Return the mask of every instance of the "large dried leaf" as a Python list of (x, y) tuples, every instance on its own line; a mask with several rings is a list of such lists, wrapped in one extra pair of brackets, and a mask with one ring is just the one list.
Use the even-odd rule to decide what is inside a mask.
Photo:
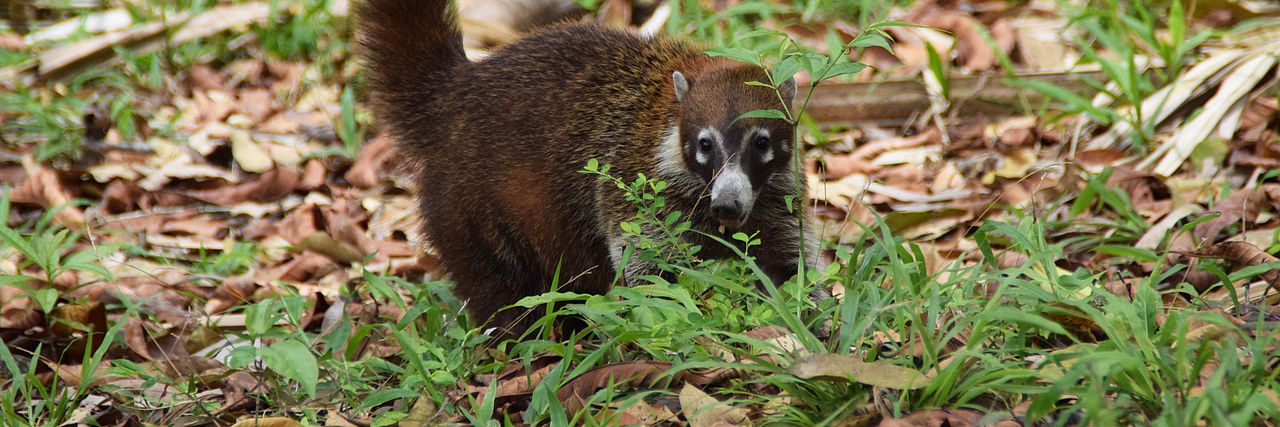
[(752, 424), (745, 409), (733, 407), (718, 400), (693, 385), (686, 383), (680, 393), (680, 402), (682, 412), (691, 427), (734, 426), (747, 426)]
[(881, 387), (897, 389), (918, 389), (927, 386), (930, 380), (916, 370), (880, 361), (866, 362), (851, 356), (831, 353), (820, 353), (801, 358), (788, 368), (788, 373), (804, 379), (818, 378), (823, 379), (841, 379)]

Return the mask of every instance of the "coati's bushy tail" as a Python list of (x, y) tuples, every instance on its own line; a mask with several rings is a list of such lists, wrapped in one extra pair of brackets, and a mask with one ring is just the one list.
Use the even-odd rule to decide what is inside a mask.
[(398, 141), (407, 141), (430, 134), (430, 102), (440, 90), (452, 69), (467, 62), (452, 0), (364, 0), (358, 9), (360, 23), (359, 42), (365, 50), (367, 74), (373, 102), (377, 114), (390, 129)]

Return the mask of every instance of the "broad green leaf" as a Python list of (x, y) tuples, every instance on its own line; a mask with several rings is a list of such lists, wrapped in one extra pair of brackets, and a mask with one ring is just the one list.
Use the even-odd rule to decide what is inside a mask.
[(860, 72), (868, 66), (866, 64), (859, 62), (840, 62), (833, 65), (822, 78), (823, 81), (828, 78), (854, 74)]
[(878, 33), (865, 32), (858, 36), (848, 44), (849, 47), (854, 48), (879, 47), (884, 49), (890, 53), (893, 54), (893, 49), (886, 37)]
[(714, 56), (725, 57), (736, 60), (756, 65), (762, 65), (760, 55), (753, 51), (744, 48), (724, 47), (708, 49), (705, 53), (710, 56)]
[(789, 56), (777, 64), (773, 69), (772, 78), (774, 83), (780, 85), (792, 76), (802, 68), (801, 57), (797, 56)]
[(318, 379), (318, 366), (315, 357), (307, 346), (299, 341), (289, 340), (283, 340), (261, 349), (261, 357), (263, 362), (268, 368), (282, 376), (300, 383), (308, 396), (314, 396)]
[(787, 120), (786, 115), (781, 111), (774, 109), (769, 109), (765, 110), (754, 110), (746, 112), (738, 116), (734, 121), (751, 118), (759, 118), (772, 119)]

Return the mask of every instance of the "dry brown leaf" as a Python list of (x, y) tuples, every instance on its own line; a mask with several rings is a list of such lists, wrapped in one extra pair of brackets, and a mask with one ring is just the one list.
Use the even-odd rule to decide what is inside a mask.
[(323, 255), (335, 261), (345, 264), (360, 262), (367, 253), (346, 242), (335, 239), (326, 232), (321, 231), (309, 235), (296, 245), (299, 249), (306, 251), (313, 251)]
[[(1278, 258), (1246, 242), (1234, 241), (1226, 241), (1202, 249), (1196, 253), (1197, 255), (1228, 260), (1240, 268), (1272, 263), (1280, 262)], [(1265, 280), (1275, 291), (1280, 291), (1280, 269), (1273, 268), (1257, 276)]]
[(233, 157), (243, 170), (253, 173), (261, 173), (270, 170), (274, 164), (269, 152), (253, 139), (247, 131), (239, 130), (235, 130), (230, 135), (231, 148)]
[(1014, 419), (1002, 419), (993, 423), (988, 420), (983, 420), (984, 414), (968, 409), (932, 409), (914, 413), (902, 418), (887, 418), (881, 421), (880, 427), (941, 427), (945, 426), (956, 427), (973, 427), (982, 426), (1005, 427), (1017, 427), (1023, 425)]
[(366, 143), (361, 149), (359, 154), (349, 170), (345, 173), (344, 178), (354, 186), (361, 188), (371, 188), (379, 183), (379, 173), (384, 171), (384, 166), (395, 154), (394, 144), (389, 137), (382, 136)]
[[(971, 71), (983, 71), (991, 68), (996, 62), (997, 58), (995, 53), (989, 46), (982, 35), (983, 25), (971, 16), (962, 12), (950, 11), (928, 14), (920, 22), (921, 24), (942, 29), (954, 33), (957, 40), (956, 47), (956, 60), (965, 68)], [(1011, 42), (1013, 37), (1012, 28), (1008, 27), (1001, 31), (1001, 38)]]
[(626, 385), (642, 387), (665, 387), (659, 384), (672, 380), (672, 377), (664, 376), (671, 368), (671, 364), (666, 362), (644, 361), (631, 361), (597, 367), (574, 378), (563, 385), (557, 392), (557, 396), (568, 413), (573, 413), (582, 408), (585, 403), (585, 399), (589, 397), (602, 387), (618, 387)]
[(1115, 168), (1107, 182), (1107, 186), (1121, 189), (1126, 192), (1135, 210), (1149, 220), (1156, 220), (1168, 214), (1172, 208), (1172, 192), (1166, 183), (1161, 179), (1151, 174), (1126, 168)]
[(682, 412), (691, 427), (734, 426), (748, 426), (752, 424), (745, 409), (733, 407), (723, 403), (693, 385), (686, 383), (681, 391), (679, 396)]
[(1210, 212), (1221, 213), (1219, 217), (1196, 226), (1194, 233), (1197, 238), (1207, 244), (1217, 242), (1220, 233), (1232, 224), (1241, 223), (1248, 225), (1256, 223), (1263, 207), (1269, 206), (1272, 212), (1280, 212), (1280, 184), (1267, 184), (1251, 189), (1243, 189), (1231, 194), (1228, 198), (1217, 203)]
[(36, 163), (31, 157), (24, 157), (23, 164), (28, 178), (17, 186), (10, 195), (11, 203), (32, 204), (37, 205), (46, 210), (57, 208), (62, 208), (54, 217), (55, 221), (69, 228), (74, 229), (85, 222), (85, 217), (80, 208), (69, 204), (73, 198), (71, 191), (64, 186), (57, 171), (42, 164)]
[(1108, 166), (1112, 166), (1118, 161), (1127, 157), (1129, 155), (1122, 150), (1114, 148), (1101, 148), (1103, 149), (1085, 150), (1076, 153), (1075, 160), (1082, 166), (1086, 168), (1093, 169)]
[(387, 258), (385, 254), (377, 253), (378, 247), (369, 236), (362, 224), (367, 214), (361, 206), (349, 202), (344, 198), (339, 198), (334, 200), (333, 204), (321, 209), (321, 213), (324, 219), (325, 230), (335, 239), (349, 244), (359, 250), (362, 256), (375, 253), (374, 260), (379, 263), (386, 262)]
[(305, 164), (301, 179), (298, 184), (298, 188), (302, 190), (313, 190), (318, 189), (324, 185), (325, 179), (327, 174), (327, 170), (321, 160), (317, 159), (309, 159)]
[(323, 276), (340, 268), (329, 258), (320, 253), (304, 250), (301, 254), (284, 263), (270, 268), (272, 276), (288, 282), (307, 282)]
[(255, 123), (263, 123), (271, 116), (281, 109), (279, 102), (274, 94), (269, 89), (255, 88), (240, 91), (238, 95), (238, 101), (236, 105), (237, 110), (246, 115)]
[(188, 356), (185, 346), (188, 336), (184, 334), (175, 334), (168, 332), (161, 332), (154, 335), (148, 329), (148, 324), (138, 319), (131, 318), (126, 321), (123, 330), (125, 343), (137, 354), (147, 360), (154, 361), (165, 361)]
[(191, 81), (194, 87), (205, 91), (214, 90), (222, 90), (225, 86), (225, 81), (221, 75), (211, 67), (205, 64), (193, 65), (189, 72)]
[(225, 92), (221, 90), (195, 90), (192, 95), (196, 108), (199, 112), (202, 123), (219, 123), (232, 113), (234, 107), (234, 103), (232, 98)]
[(301, 177), (297, 171), (289, 167), (275, 167), (253, 179), (239, 184), (225, 186), (218, 188), (190, 192), (185, 195), (210, 203), (225, 206), (231, 206), (245, 202), (264, 203), (274, 202), (293, 192), (297, 188)]
[(233, 424), (231, 427), (302, 427), (302, 424), (290, 418), (284, 417), (255, 417), (242, 419)]

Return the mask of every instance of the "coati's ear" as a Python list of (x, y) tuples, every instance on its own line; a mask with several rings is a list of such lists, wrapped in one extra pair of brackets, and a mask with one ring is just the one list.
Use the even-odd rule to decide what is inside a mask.
[(682, 102), (684, 97), (689, 90), (689, 83), (683, 74), (679, 71), (674, 71), (672, 75), (675, 97), (677, 102)]
[(792, 76), (778, 87), (779, 91), (783, 98), (789, 105), (793, 103), (797, 90), (797, 84), (793, 76)]

